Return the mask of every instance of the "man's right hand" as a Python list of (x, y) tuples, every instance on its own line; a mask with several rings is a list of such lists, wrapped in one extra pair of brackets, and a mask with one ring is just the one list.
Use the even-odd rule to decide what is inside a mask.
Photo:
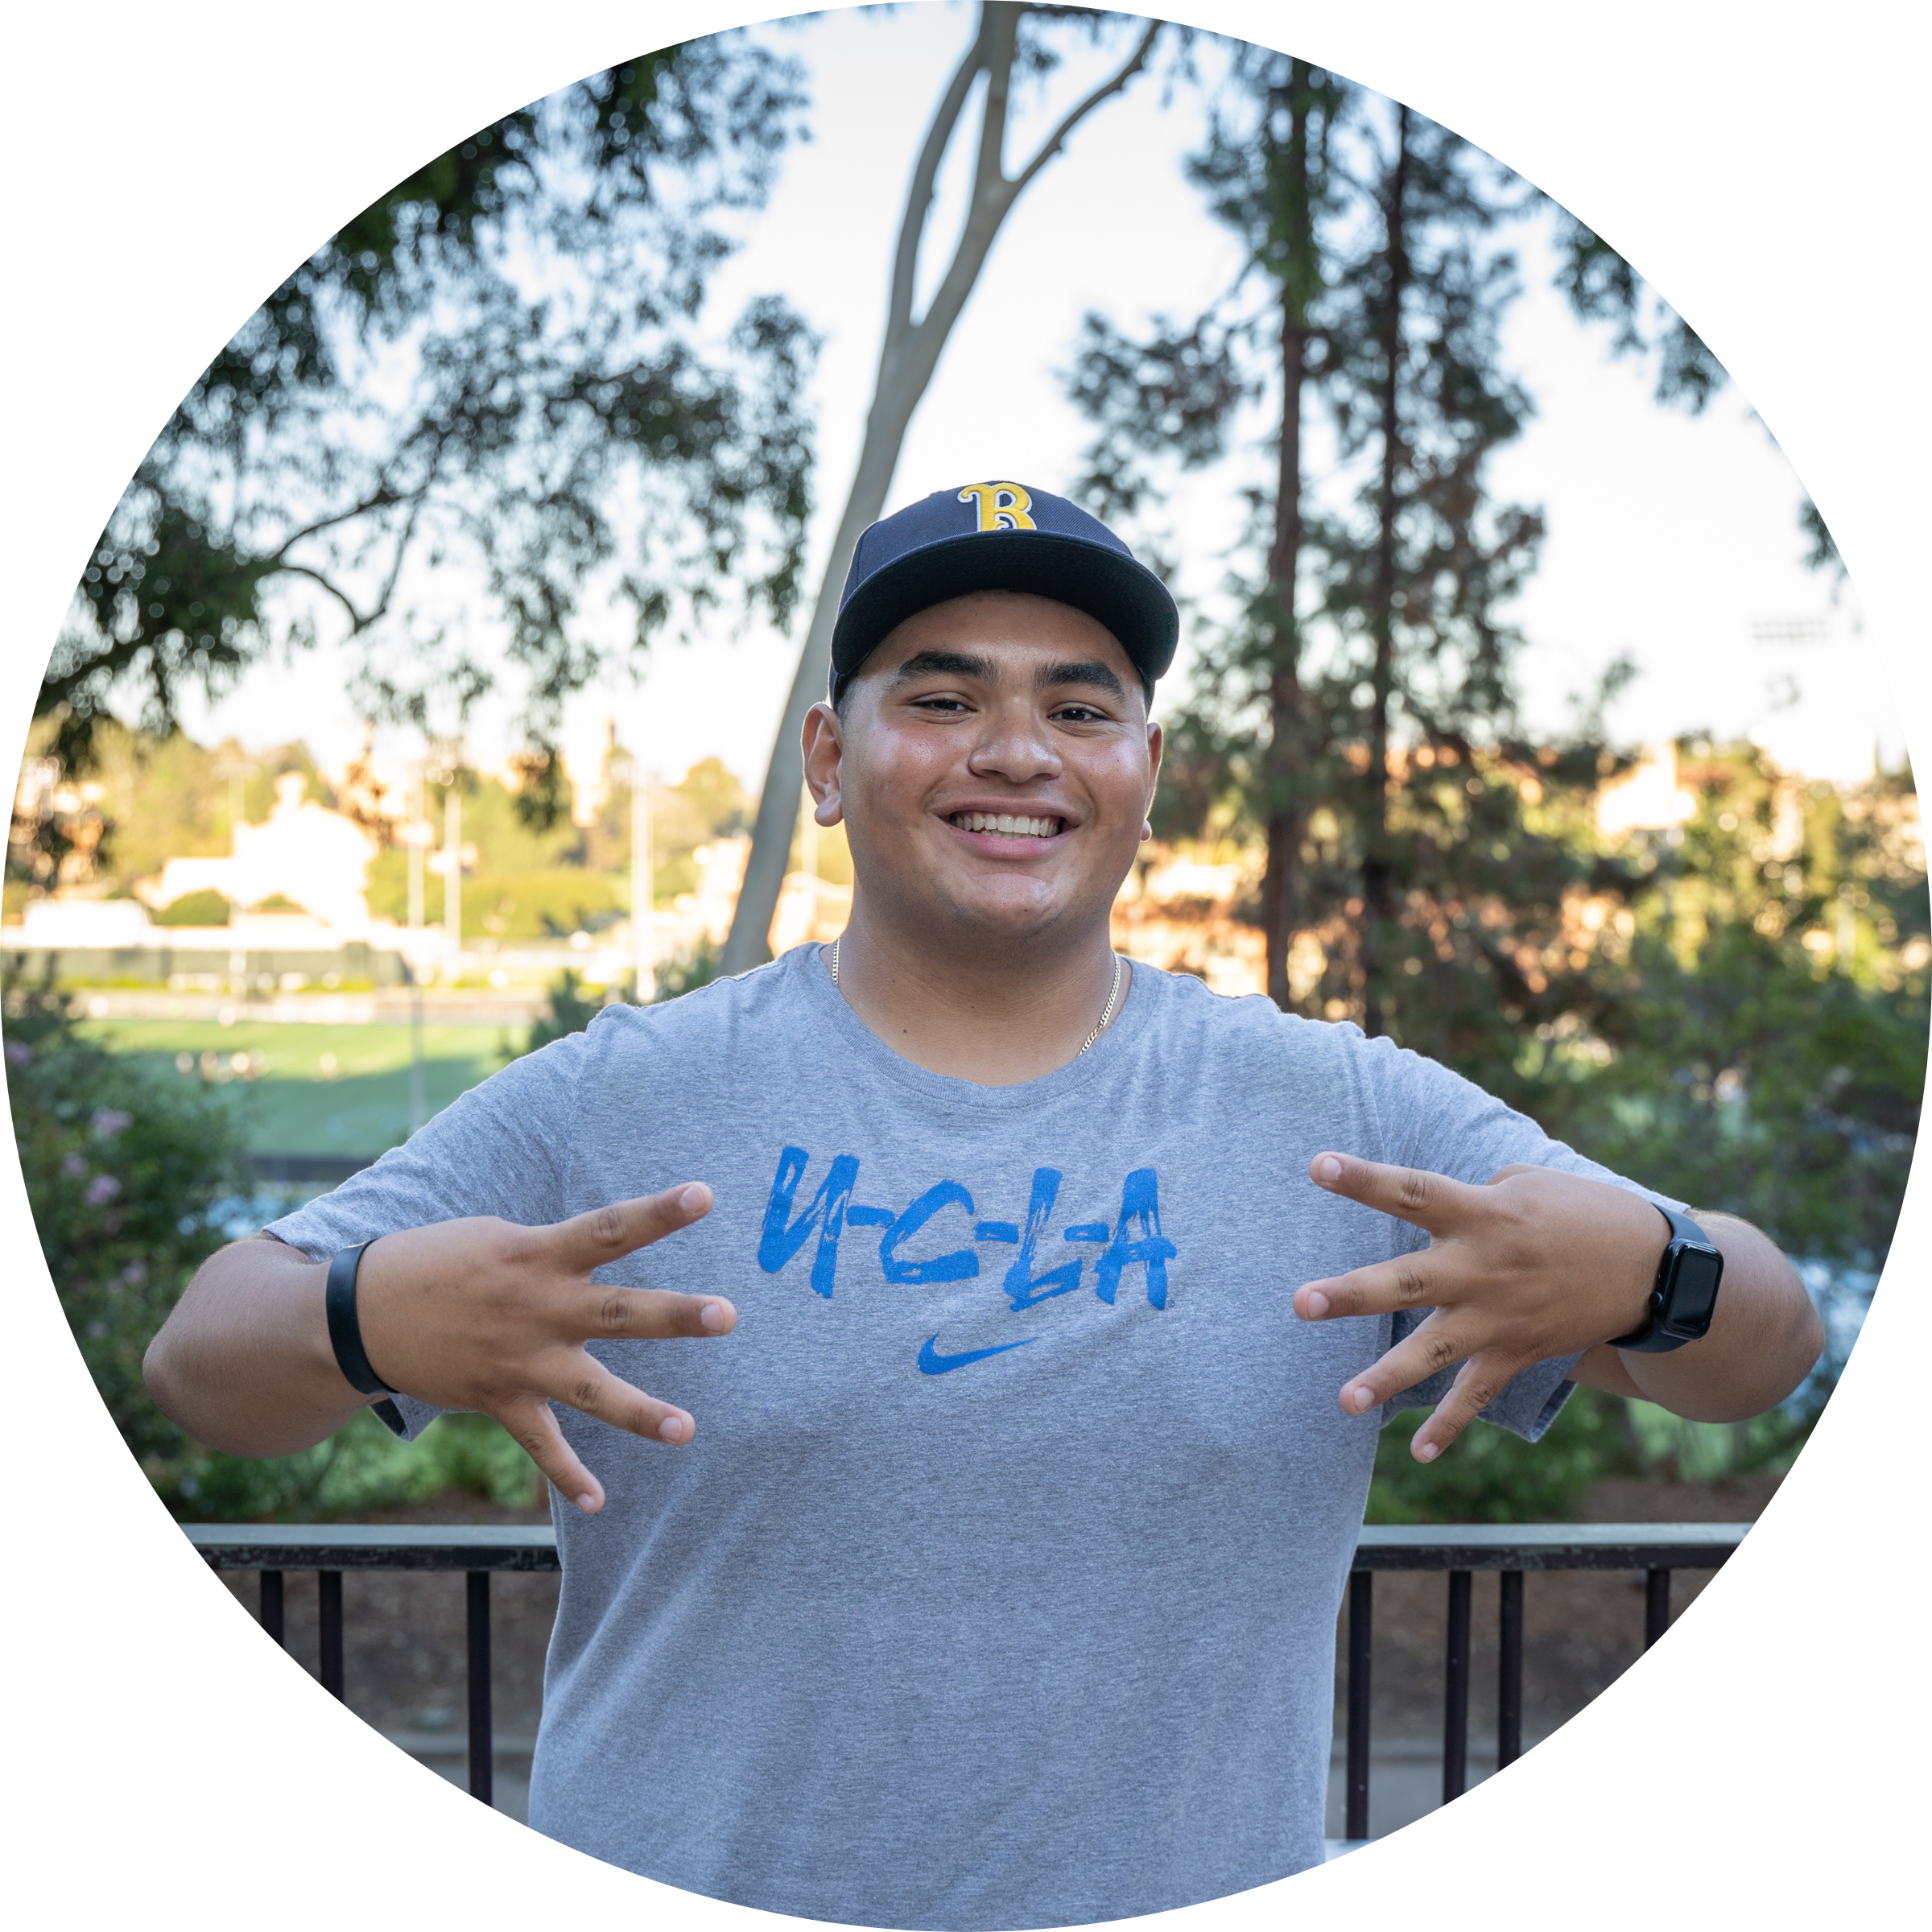
[[(695, 1433), (692, 1417), (630, 1386), (596, 1361), (585, 1345), (597, 1340), (705, 1338), (729, 1333), (737, 1317), (728, 1299), (594, 1284), (592, 1272), (698, 1220), (712, 1205), (708, 1187), (690, 1183), (654, 1196), (617, 1203), (553, 1225), (528, 1228), (487, 1217), (456, 1220), (382, 1236), (365, 1250), (357, 1275), (357, 1318), (369, 1364), (390, 1387), (442, 1408), (486, 1413), (503, 1425), (564, 1495), (587, 1512), (602, 1507), (604, 1489), (567, 1443), (549, 1404), (556, 1401), (654, 1442), (684, 1444)], [(328, 1337), (324, 1292), (328, 1267), (266, 1236), (231, 1244), (204, 1265), (149, 1348), (143, 1368), (148, 1387), (164, 1413), (208, 1446), (250, 1457), (283, 1456), (326, 1439), (368, 1402), (342, 1377)]]
[(713, 1204), (708, 1187), (692, 1183), (655, 1195), (614, 1203), (550, 1226), (525, 1228), (489, 1217), (458, 1220), (381, 1236), (363, 1254), (357, 1278), (357, 1314), (365, 1352), (376, 1373), (394, 1389), (441, 1408), (482, 1412), (502, 1423), (561, 1492), (588, 1512), (602, 1507), (602, 1487), (569, 1447), (549, 1404), (555, 1401), (646, 1439), (681, 1445), (692, 1439), (694, 1418), (614, 1376), (587, 1352), (588, 1340), (698, 1339), (728, 1334), (736, 1324), (736, 1309), (724, 1298), (592, 1283), (591, 1272), (700, 1220)]

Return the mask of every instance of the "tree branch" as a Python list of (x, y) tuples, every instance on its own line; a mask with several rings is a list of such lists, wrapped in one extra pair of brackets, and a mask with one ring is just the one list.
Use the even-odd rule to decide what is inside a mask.
[(1164, 23), (1158, 20), (1151, 23), (1131, 59), (1108, 81), (1098, 87), (1069, 112), (1019, 175), (1010, 183), (1010, 191), (1015, 197), (1062, 146), (1076, 126), (1101, 102), (1121, 89), (1144, 65)]
[(381, 613), (374, 613), (366, 619), (360, 613), (347, 595), (320, 571), (301, 564), (282, 563), (278, 567), (280, 572), (305, 577), (316, 583), (344, 608), (351, 620), (351, 635), (357, 634)]
[(910, 314), (919, 249), (932, 199), (936, 174), (975, 77), (986, 64), (989, 27), (985, 9), (972, 43), (952, 76), (932, 120), (912, 176), (897, 243), (881, 363), (896, 352), (912, 326)]
[(1009, 101), (1012, 68), (1016, 55), (1018, 21), (1023, 9), (1008, 0), (989, 0), (984, 9), (989, 27), (986, 65), (988, 78), (970, 207), (976, 213), (987, 201), (1013, 198), (1002, 170), (1004, 141)]
[(376, 510), (390, 506), (402, 498), (385, 482), (367, 498), (289, 535), (265, 560), (280, 568), (288, 551), (299, 542)]

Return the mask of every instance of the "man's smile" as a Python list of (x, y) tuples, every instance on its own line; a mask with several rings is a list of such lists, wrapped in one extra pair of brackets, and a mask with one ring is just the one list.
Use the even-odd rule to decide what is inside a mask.
[(948, 822), (961, 831), (976, 833), (995, 833), (1001, 836), (1045, 839), (1058, 836), (1066, 822), (1059, 816), (1038, 816), (1005, 812), (996, 813), (972, 811), (951, 813)]

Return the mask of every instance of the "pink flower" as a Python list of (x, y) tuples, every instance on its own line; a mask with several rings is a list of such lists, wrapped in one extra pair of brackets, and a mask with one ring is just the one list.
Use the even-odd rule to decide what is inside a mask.
[(61, 1173), (65, 1179), (77, 1179), (88, 1171), (86, 1161), (80, 1154), (75, 1152), (68, 1154), (61, 1163)]
[(83, 1195), (84, 1201), (88, 1207), (101, 1207), (117, 1198), (122, 1191), (120, 1182), (111, 1174), (102, 1174), (97, 1175), (90, 1182)]
[(95, 1133), (105, 1137), (112, 1137), (119, 1134), (131, 1124), (131, 1116), (126, 1112), (109, 1108), (101, 1108), (96, 1111), (92, 1118), (91, 1125)]

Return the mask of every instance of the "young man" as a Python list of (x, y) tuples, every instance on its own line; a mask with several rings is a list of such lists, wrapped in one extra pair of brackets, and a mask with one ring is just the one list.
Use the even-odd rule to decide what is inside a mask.
[(594, 1855), (691, 1890), (794, 1914), (877, 1926), (969, 1929), (1075, 1923), (1154, 1911), (1251, 1887), (1321, 1859), (1335, 1625), (1381, 1426), (1398, 1406), (1435, 1403), (1414, 1452), (1440, 1454), (1476, 1414), (1534, 1438), (1579, 1379), (1707, 1420), (1748, 1416), (1784, 1397), (1816, 1357), (1819, 1329), (1794, 1271), (1761, 1234), (1724, 1216), (1683, 1222), (1446, 1070), (1391, 1046), (1116, 958), (1108, 918), (1152, 800), (1162, 738), (1146, 704), (1176, 636), (1167, 593), (1100, 525), (1061, 500), (1006, 482), (939, 492), (866, 533), (835, 633), (832, 700), (807, 720), (807, 770), (821, 824), (847, 824), (857, 886), (844, 935), (655, 1009), (622, 1008), (492, 1078), (343, 1188), (210, 1260), (150, 1351), (149, 1382), (167, 1413), (216, 1447), (272, 1455), (318, 1441), (386, 1388), (413, 1430), (440, 1410), (482, 1410), (510, 1427), (554, 1484), (564, 1579), (530, 1797), (534, 1825)]

